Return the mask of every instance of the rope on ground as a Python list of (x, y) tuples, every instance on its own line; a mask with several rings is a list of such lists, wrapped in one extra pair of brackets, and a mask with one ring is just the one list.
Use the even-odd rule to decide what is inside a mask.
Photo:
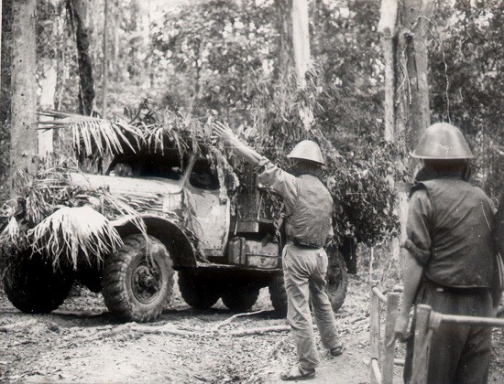
[(250, 316), (255, 315), (260, 313), (265, 312), (264, 308), (263, 310), (260, 310), (253, 312), (240, 313), (236, 314), (225, 320), (219, 323), (217, 323), (213, 328), (212, 326), (212, 331), (214, 331), (221, 327), (230, 323), (235, 319), (239, 317)]

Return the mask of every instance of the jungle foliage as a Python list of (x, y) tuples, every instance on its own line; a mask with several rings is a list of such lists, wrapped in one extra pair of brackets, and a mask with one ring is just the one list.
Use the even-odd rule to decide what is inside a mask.
[[(114, 39), (110, 68), (113, 80), (110, 93), (111, 109), (125, 117), (145, 96), (180, 120), (197, 120), (204, 126), (213, 120), (225, 122), (235, 129), (241, 138), (282, 166), (289, 167), (285, 156), (298, 140), (310, 137), (320, 143), (329, 159), (325, 180), (335, 199), (335, 225), (336, 241), (349, 237), (372, 246), (397, 229), (392, 181), (404, 181), (404, 170), (397, 168), (397, 160), (404, 156), (394, 144), (383, 142), (383, 68), (380, 37), (376, 31), (379, 15), (379, 3), (362, 0), (310, 0), (310, 39), (314, 66), (307, 76), (307, 89), (298, 90), (292, 73), (278, 72), (279, 40), (275, 2), (250, 0), (215, 0), (191, 3), (187, 8), (159, 10), (162, 16), (151, 21), (146, 42), (139, 23), (144, 15), (137, 0), (113, 1)], [(430, 26), (430, 81), (432, 121), (451, 121), (462, 128), (477, 156), (475, 163), (475, 179), (494, 199), (500, 195), (502, 175), (498, 165), (502, 160), (502, 114), (500, 105), (504, 59), (502, 20), (504, 4), (497, 0), (481, 2), (458, 0), (452, 5), (439, 1)], [(63, 1), (40, 0), (38, 19), (40, 56), (58, 60), (57, 110), (78, 111), (78, 71), (70, 22), (62, 6)], [(102, 0), (93, 0), (95, 16), (91, 37), (91, 50), (99, 100), (101, 72)], [(311, 130), (303, 129), (301, 110), (307, 109), (313, 112)], [(7, 146), (8, 125), (3, 124), (1, 134), (3, 149)], [(58, 20), (60, 29), (52, 29), (49, 19)], [(241, 165), (228, 153), (228, 158), (239, 171)], [(342, 158), (334, 157), (337, 150)]]

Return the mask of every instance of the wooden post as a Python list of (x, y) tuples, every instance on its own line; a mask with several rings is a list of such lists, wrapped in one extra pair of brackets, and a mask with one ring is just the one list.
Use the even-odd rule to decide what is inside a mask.
[(429, 348), (425, 349), (425, 344), (427, 341), (427, 335), (429, 328), (429, 320), (431, 312), (431, 307), (420, 303), (416, 308), (416, 324), (414, 332), (414, 348), (412, 372), (414, 372), (414, 382), (411, 384), (427, 384), (428, 355), (429, 353)]
[[(380, 359), (380, 302), (378, 297), (371, 289), (370, 306), (370, 331), (371, 363), (371, 384), (376, 384), (382, 381), (381, 380), (377, 380), (375, 372), (373, 368), (373, 361), (376, 361), (379, 365)], [(375, 287), (374, 286), (372, 281), (371, 284), (371, 288)]]
[(395, 348), (395, 341), (392, 345), (388, 346), (388, 342), (394, 338), (394, 329), (398, 311), (400, 293), (394, 292), (389, 292), (387, 295), (387, 300), (386, 317), (384, 343), (384, 357), (382, 367), (383, 384), (393, 384), (393, 378), (394, 356)]

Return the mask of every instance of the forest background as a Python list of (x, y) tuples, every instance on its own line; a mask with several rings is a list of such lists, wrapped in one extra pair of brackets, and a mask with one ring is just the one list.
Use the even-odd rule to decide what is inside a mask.
[[(109, 0), (105, 22), (105, 0), (38, 0), (36, 13), (37, 69), (36, 80), (41, 101), (47, 92), (53, 97), (49, 107), (57, 110), (85, 114), (91, 113), (128, 116), (145, 116), (146, 111), (162, 108), (180, 121), (198, 121), (204, 123), (214, 119), (226, 122), (258, 150), (282, 165), (286, 164), (285, 154), (302, 138), (324, 137), (343, 157), (330, 160), (326, 180), (337, 204), (336, 240), (340, 243), (376, 245), (396, 234), (398, 227), (394, 182), (409, 182), (411, 172), (398, 160), (407, 157), (407, 147), (384, 139), (384, 59), (377, 26), (380, 16), (380, 2), (367, 0), (309, 0), (312, 69), (306, 75), (306, 88), (297, 87), (279, 16), (284, 10), (285, 2), (269, 0), (152, 1), (126, 0)], [(503, 99), (504, 87), (504, 4), (499, 1), (458, 0), (437, 2), (428, 23), (429, 92), (431, 121), (448, 121), (461, 128), (475, 154), (473, 180), (497, 202), (503, 187), (501, 164), (504, 153)], [(2, 201), (7, 197), (6, 181), (9, 173), (10, 96), (11, 2), (2, 1), (2, 68), (0, 110), (0, 174)], [(303, 107), (313, 111), (312, 130), (303, 129)], [(68, 155), (59, 144), (64, 135), (55, 134), (55, 147), (60, 155)], [(105, 76), (108, 84), (106, 96), (103, 87)], [(395, 86), (409, 86), (406, 81)], [(105, 27), (108, 36), (104, 44)]]

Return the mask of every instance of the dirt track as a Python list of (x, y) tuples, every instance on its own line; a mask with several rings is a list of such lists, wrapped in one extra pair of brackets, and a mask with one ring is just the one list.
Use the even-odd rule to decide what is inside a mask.
[[(294, 346), (287, 331), (248, 335), (242, 334), (254, 328), (281, 327), (285, 325), (285, 320), (273, 319), (267, 291), (263, 291), (252, 311), (264, 311), (253, 315), (235, 317), (219, 302), (212, 310), (203, 312), (191, 309), (176, 295), (172, 307), (166, 310), (159, 321), (150, 324), (120, 323), (109, 316), (100, 296), (85, 292), (79, 296), (73, 295), (56, 311), (48, 315), (30, 315), (21, 313), (11, 306), (2, 293), (0, 297), (0, 382), (7, 383), (265, 383), (279, 383), (279, 373), (295, 361), (296, 356)], [(312, 383), (360, 384), (370, 382), (368, 288), (359, 278), (351, 277), (345, 306), (336, 314), (342, 338), (347, 348), (342, 356), (334, 358), (321, 351), (322, 362)], [(490, 382), (503, 382), (502, 332), (495, 331), (496, 347)], [(402, 371), (397, 367), (395, 382), (400, 383)]]

